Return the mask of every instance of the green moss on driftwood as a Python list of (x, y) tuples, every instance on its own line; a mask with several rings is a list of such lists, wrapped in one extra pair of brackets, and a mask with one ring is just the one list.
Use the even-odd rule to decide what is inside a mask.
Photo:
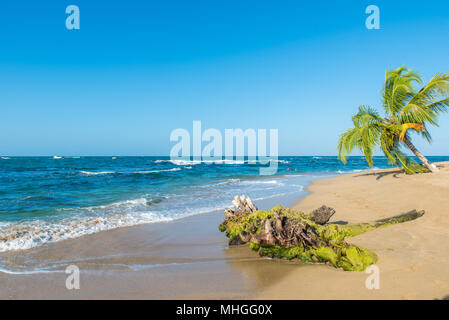
[(249, 214), (237, 212), (232, 217), (227, 217), (219, 227), (220, 231), (225, 232), (231, 245), (249, 243), (252, 250), (256, 251), (262, 256), (287, 259), (298, 259), (304, 262), (315, 263), (325, 263), (350, 271), (362, 271), (370, 265), (376, 263), (377, 259), (376, 254), (368, 250), (346, 242), (345, 239), (382, 227), (413, 220), (423, 215), (424, 211), (414, 211), (401, 215), (368, 223), (349, 225), (342, 225), (330, 224), (320, 225), (311, 220), (311, 216), (298, 211), (280, 206), (277, 206), (270, 210), (259, 210)]

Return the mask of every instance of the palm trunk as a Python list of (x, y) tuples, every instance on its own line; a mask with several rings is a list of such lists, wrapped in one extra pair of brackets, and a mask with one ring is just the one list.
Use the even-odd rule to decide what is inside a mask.
[(436, 165), (432, 164), (425, 156), (418, 151), (407, 137), (404, 137), (404, 142), (407, 146), (413, 153), (422, 163), (429, 171), (434, 172), (438, 172), (439, 170)]

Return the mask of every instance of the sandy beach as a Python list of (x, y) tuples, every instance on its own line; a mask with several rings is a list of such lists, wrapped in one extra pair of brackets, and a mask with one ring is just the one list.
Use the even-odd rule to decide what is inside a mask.
[(414, 209), (425, 210), (426, 214), (418, 220), (375, 230), (350, 239), (354, 243), (376, 252), (379, 258), (377, 265), (380, 270), (380, 290), (369, 290), (365, 288), (365, 280), (368, 275), (361, 272), (344, 272), (324, 266), (308, 266), (294, 271), (272, 286), (255, 295), (254, 298), (269, 299), (444, 299), (449, 297), (449, 211), (449, 163), (440, 163), (441, 172), (407, 176), (395, 169), (346, 175), (330, 179), (315, 181), (309, 188), (311, 194), (297, 204), (296, 208), (307, 212), (323, 204), (334, 207), (337, 212), (330, 222), (342, 221), (350, 223), (364, 222), (388, 217)]
[[(380, 270), (380, 290), (368, 290), (364, 284), (368, 275), (363, 272), (346, 272), (324, 265), (305, 265), (295, 261), (284, 261), (260, 258), (246, 246), (228, 248), (226, 237), (216, 229), (222, 218), (222, 212), (199, 215), (167, 223), (151, 224), (113, 230), (55, 243), (27, 250), (7, 252), (0, 255), (4, 267), (16, 270), (21, 267), (28, 270), (55, 264), (56, 271), (15, 274), (0, 272), (0, 299), (33, 299), (106, 299), (178, 299), (182, 298), (197, 299), (440, 299), (449, 297), (449, 216), (447, 210), (449, 206), (449, 163), (440, 163), (441, 172), (409, 176), (392, 169), (350, 174), (322, 180), (316, 180), (307, 188), (311, 193), (294, 206), (306, 213), (324, 204), (336, 208), (336, 213), (330, 222), (347, 223), (366, 222), (391, 216), (414, 209), (426, 210), (426, 214), (417, 220), (372, 231), (350, 239), (351, 242), (376, 252), (379, 258), (377, 265)], [(65, 266), (76, 264), (81, 269), (81, 290), (67, 290), (65, 286)], [(262, 208), (269, 208), (276, 203), (269, 202), (257, 203)], [(280, 204), (291, 205), (295, 203), (294, 199), (286, 199)]]

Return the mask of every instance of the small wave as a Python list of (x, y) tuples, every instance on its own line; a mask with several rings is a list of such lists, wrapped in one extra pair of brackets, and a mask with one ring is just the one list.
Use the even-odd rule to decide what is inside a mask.
[(346, 170), (337, 170), (336, 173), (341, 174), (347, 174), (358, 173), (370, 171), (380, 170), (382, 170), (376, 167), (375, 167), (373, 168), (360, 169)]
[[(64, 218), (60, 218), (56, 220), (39, 220), (23, 221), (0, 227), (0, 252), (28, 249), (48, 243), (56, 242), (67, 239), (77, 238), (86, 235), (118, 228), (150, 223), (167, 222), (179, 219), (188, 216), (211, 212), (215, 210), (223, 210), (225, 207), (206, 207), (190, 209), (188, 208), (177, 213), (164, 211), (151, 211), (150, 208), (162, 201), (161, 199), (153, 199), (140, 198), (136, 199), (117, 202), (106, 205), (83, 208), (68, 208), (59, 210), (72, 212), (70, 216), (64, 215)], [(84, 211), (77, 213), (81, 215), (73, 216), (73, 210)]]
[[(224, 159), (222, 160), (156, 160), (153, 162), (158, 163), (169, 163), (180, 166), (187, 166), (203, 164), (222, 164), (235, 165), (252, 164), (256, 164), (262, 161), (258, 160), (236, 160)], [(266, 160), (268, 161), (282, 163), (287, 164), (291, 161), (275, 159), (270, 159), (272, 160)], [(265, 159), (264, 162), (265, 164)]]
[(1, 159), (7, 160), (11, 158), (8, 157), (1, 157)]
[(125, 209), (132, 208), (136, 209), (135, 206), (146, 206), (147, 204), (147, 199), (145, 198), (136, 198), (138, 199), (126, 200), (122, 201), (114, 202), (110, 204), (97, 206), (93, 206), (85, 208), (86, 210), (91, 211), (95, 211), (99, 209), (107, 209), (120, 208)]
[(109, 171), (96, 172), (84, 171), (80, 171), (81, 174), (86, 175), (100, 175), (113, 174), (117, 172)]
[(77, 238), (85, 235), (118, 228), (148, 223), (173, 221), (174, 218), (155, 213), (148, 210), (148, 199), (137, 199), (114, 203), (109, 205), (87, 208), (83, 209), (88, 212), (91, 211), (95, 216), (63, 218), (53, 221), (36, 220), (13, 223), (7, 226), (0, 228), (0, 252), (27, 249), (45, 244), (73, 238)]
[(81, 174), (89, 176), (103, 175), (112, 174), (147, 174), (151, 173), (168, 172), (172, 172), (181, 170), (181, 168), (173, 168), (171, 169), (151, 170), (146, 170), (131, 172), (125, 172), (105, 171), (94, 172), (90, 171), (80, 171)]
[(279, 181), (275, 180), (246, 180), (248, 181), (243, 181), (242, 184), (247, 185), (264, 184), (283, 184)]
[(207, 184), (199, 187), (202, 188), (209, 188), (213, 187), (226, 185), (231, 184), (239, 183), (240, 181), (240, 179), (228, 179), (228, 180), (211, 184)]
[(0, 267), (0, 273), (8, 274), (13, 275), (23, 275), (42, 274), (46, 273), (65, 272), (62, 270), (46, 270), (42, 269), (32, 270), (23, 270), (25, 271), (12, 270)]
[(240, 179), (230, 179), (226, 180), (227, 181), (217, 183), (216, 185), (224, 185), (228, 184), (239, 183), (240, 181)]
[(170, 163), (174, 165), (181, 166), (189, 166), (196, 165), (204, 163), (212, 163), (212, 162), (196, 160), (155, 160), (155, 163)]
[(292, 178), (305, 176), (305, 174), (298, 174), (294, 173), (290, 173), (285, 175), (284, 175), (281, 177), (288, 178)]
[(168, 172), (180, 171), (182, 169), (180, 168), (174, 168), (170, 169), (155, 170), (143, 171), (138, 171), (134, 173), (144, 174), (151, 173)]
[(300, 185), (297, 185), (298, 189), (296, 190), (280, 193), (270, 195), (253, 199), (254, 201), (258, 201), (263, 200), (275, 198), (289, 195), (304, 191), (304, 186)]
[(62, 157), (58, 156), (54, 156), (51, 158), (56, 159), (62, 159)]
[(175, 165), (182, 166), (189, 165), (189, 166), (193, 165), (197, 165), (202, 163), (202, 161), (198, 161), (182, 160), (171, 160), (167, 161)]
[(74, 159), (79, 159), (82, 157), (76, 156), (74, 156), (70, 158)]

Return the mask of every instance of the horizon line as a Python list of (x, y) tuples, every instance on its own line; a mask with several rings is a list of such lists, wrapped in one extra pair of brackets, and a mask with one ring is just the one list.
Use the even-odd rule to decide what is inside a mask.
[[(170, 158), (170, 155), (112, 155), (114, 154), (108, 155), (58, 155), (54, 154), (50, 155), (1, 155), (0, 153), (0, 157), (165, 157)], [(338, 157), (338, 155), (280, 155), (276, 157)], [(449, 157), (449, 153), (448, 155), (425, 155), (431, 157)], [(346, 158), (356, 157), (360, 157), (365, 158), (365, 155), (351, 155)], [(381, 157), (385, 158), (385, 155), (375, 155), (372, 157)], [(193, 160), (193, 157), (188, 157)], [(223, 159), (227, 159), (224, 156)], [(182, 157), (176, 157), (179, 158), (184, 158)], [(236, 161), (237, 159), (232, 158)], [(247, 157), (245, 155), (245, 160)], [(267, 156), (270, 157), (272, 156)]]

